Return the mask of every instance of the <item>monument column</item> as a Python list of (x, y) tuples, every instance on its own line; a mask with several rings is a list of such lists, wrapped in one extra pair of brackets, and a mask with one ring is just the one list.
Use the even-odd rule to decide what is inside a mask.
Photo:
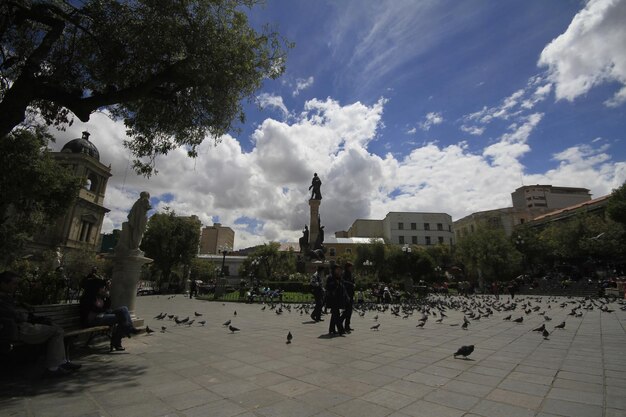
[(319, 207), (322, 200), (309, 199), (310, 213), (310, 222), (309, 229), (310, 231), (309, 244), (312, 249), (314, 244), (317, 240), (320, 225), (319, 222)]

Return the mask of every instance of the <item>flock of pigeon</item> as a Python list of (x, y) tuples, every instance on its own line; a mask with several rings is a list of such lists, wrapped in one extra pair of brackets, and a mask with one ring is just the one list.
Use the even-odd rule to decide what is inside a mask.
[[(467, 331), (473, 321), (494, 319), (500, 313), (501, 320), (514, 322), (522, 325), (525, 319), (537, 315), (543, 318), (543, 324), (531, 331), (540, 333), (546, 341), (553, 331), (566, 329), (566, 320), (555, 326), (551, 332), (546, 326), (552, 321), (551, 315), (558, 310), (570, 310), (567, 315), (577, 319), (583, 317), (585, 311), (598, 310), (603, 313), (609, 314), (614, 312), (615, 303), (605, 298), (579, 298), (571, 297), (565, 298), (530, 296), (521, 296), (514, 298), (477, 295), (466, 297), (442, 295), (432, 295), (423, 298), (399, 304), (381, 304), (368, 302), (354, 306), (354, 313), (363, 318), (368, 314), (373, 314), (372, 319), (375, 323), (370, 327), (370, 331), (380, 331), (379, 314), (407, 320), (415, 315), (419, 315), (416, 327), (423, 328), (430, 319), (438, 326), (445, 322), (450, 326), (459, 326), (463, 330)], [(295, 312), (308, 317), (314, 306), (310, 304), (297, 304), (271, 303), (262, 305), (261, 311), (272, 311), (277, 315)], [(206, 320), (202, 319), (203, 313), (195, 312), (193, 318), (189, 316), (182, 318), (176, 315), (163, 312), (153, 318), (160, 321), (170, 320), (176, 326), (206, 326)], [(474, 345), (463, 345), (453, 354), (454, 358), (461, 356), (467, 360), (474, 350)], [(221, 325), (232, 333), (241, 331), (232, 324), (237, 316), (237, 311), (233, 311), (233, 317)], [(455, 310), (456, 316), (463, 315), (462, 322), (451, 322), (446, 313)], [(293, 334), (289, 331), (286, 340), (286, 344), (292, 344)], [(622, 299), (618, 303), (620, 309), (626, 311), (626, 303)], [(149, 335), (156, 331), (147, 326), (145, 332)], [(162, 324), (160, 332), (165, 333), (168, 327)]]

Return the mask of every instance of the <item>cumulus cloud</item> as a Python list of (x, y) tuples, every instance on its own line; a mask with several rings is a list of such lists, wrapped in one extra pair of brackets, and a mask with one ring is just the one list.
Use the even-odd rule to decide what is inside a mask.
[(307, 77), (309, 78), (304, 79), (300, 78), (296, 79), (296, 83), (294, 91), (292, 93), (293, 97), (294, 97), (298, 96), (300, 92), (308, 88), (313, 85), (314, 81), (314, 77), (312, 76)]
[(425, 115), (425, 120), (419, 124), (421, 129), (425, 131), (428, 131), (433, 125), (437, 125), (441, 124), (444, 120), (442, 114), (440, 113), (434, 112), (430, 112)]
[(566, 31), (545, 47), (540, 56), (538, 65), (547, 67), (550, 79), (555, 85), (556, 98), (572, 101), (579, 96), (585, 94), (593, 87), (610, 82), (621, 84), (621, 88), (609, 99), (604, 103), (608, 106), (618, 106), (626, 102), (626, 0), (591, 0), (573, 19)]
[(520, 175), (528, 182), (588, 187), (596, 195), (606, 194), (626, 180), (626, 164), (612, 162), (605, 144), (596, 143), (564, 149), (554, 155), (555, 167), (543, 174), (525, 175), (521, 158), (531, 152), (527, 141), (541, 121), (542, 113), (527, 114), (482, 150), (470, 150), (465, 142), (442, 146), (435, 142), (416, 145), (405, 156), (375, 155), (368, 148), (383, 127), (382, 121), (386, 99), (382, 98), (369, 105), (359, 102), (345, 104), (329, 98), (308, 100), (300, 113), (283, 122), (268, 118), (253, 133), (253, 147), (249, 152), (242, 149), (237, 138), (225, 135), (217, 146), (209, 139), (199, 147), (197, 159), (189, 159), (182, 148), (156, 160), (159, 174), (148, 179), (136, 175), (129, 167), (129, 152), (122, 147), (125, 132), (123, 124), (112, 121), (103, 114), (95, 114), (88, 124), (77, 123), (57, 135), (56, 150), (87, 127), (92, 133), (91, 140), (99, 148), (102, 162), (111, 165), (113, 176), (108, 182), (105, 204), (111, 211), (106, 217), (103, 230), (107, 232), (120, 226), (140, 191), (147, 189), (155, 199), (155, 211), (168, 206), (181, 215), (197, 215), (205, 226), (218, 221), (236, 230), (235, 247), (242, 248), (273, 240), (296, 241), (309, 219), (308, 189), (314, 171), (323, 179), (321, 217), (328, 233), (347, 229), (356, 218), (382, 218), (390, 211), (424, 211), (445, 212), (457, 219), (472, 212), (510, 205), (510, 192), (519, 186)]

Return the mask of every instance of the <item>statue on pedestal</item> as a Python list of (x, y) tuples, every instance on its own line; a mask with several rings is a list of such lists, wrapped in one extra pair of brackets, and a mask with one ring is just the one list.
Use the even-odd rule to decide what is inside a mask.
[(303, 236), (299, 239), (300, 253), (305, 253), (308, 251), (309, 245), (309, 231), (308, 226), (305, 225), (304, 228), (303, 232)]
[(321, 185), (322, 183), (320, 179), (317, 174), (318, 173), (314, 173), (314, 178), (313, 176), (311, 187), (310, 185), (309, 190), (312, 190), (311, 200), (320, 200), (322, 199), (321, 190)]
[(139, 247), (147, 225), (147, 212), (152, 208), (149, 201), (150, 195), (148, 192), (144, 191), (140, 193), (140, 198), (135, 202), (128, 215), (128, 222), (123, 223), (119, 241), (116, 247), (116, 252), (140, 252)]

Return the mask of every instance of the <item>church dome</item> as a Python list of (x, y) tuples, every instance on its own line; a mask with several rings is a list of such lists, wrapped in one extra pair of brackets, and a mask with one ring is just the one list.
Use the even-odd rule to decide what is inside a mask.
[(82, 137), (71, 140), (64, 145), (61, 151), (71, 153), (81, 153), (86, 154), (94, 158), (99, 161), (99, 152), (95, 145), (89, 141), (89, 132), (84, 131)]

